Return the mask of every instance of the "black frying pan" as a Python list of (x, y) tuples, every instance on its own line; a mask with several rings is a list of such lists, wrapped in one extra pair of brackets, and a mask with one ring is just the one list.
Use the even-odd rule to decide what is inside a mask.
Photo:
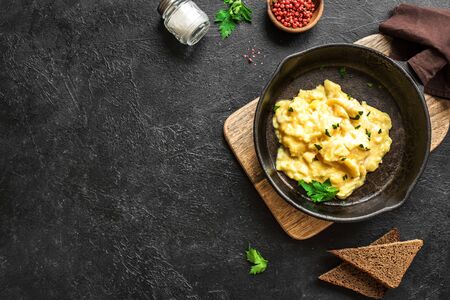
[[(431, 129), (427, 107), (423, 95), (418, 86), (406, 71), (392, 60), (379, 52), (366, 47), (347, 44), (331, 44), (318, 47), (289, 56), (282, 61), (263, 91), (257, 106), (254, 123), (254, 140), (259, 161), (270, 183), (283, 198), (297, 208), (315, 217), (337, 222), (353, 222), (367, 219), (380, 213), (394, 209), (404, 203), (424, 168), (429, 154)], [(276, 154), (279, 146), (272, 124), (273, 106), (279, 99), (290, 99), (297, 95), (299, 89), (312, 89), (323, 82), (327, 78), (341, 85), (343, 91), (360, 101), (365, 100), (368, 104), (389, 114), (394, 125), (389, 134), (393, 141), (390, 151), (386, 154), (380, 167), (374, 172), (368, 173), (365, 184), (353, 192), (351, 196), (345, 200), (335, 200), (318, 204), (311, 201), (297, 183), (275, 169)], [(339, 67), (345, 67), (348, 73), (342, 79), (338, 71)], [(368, 82), (373, 83), (372, 89), (368, 87)]]

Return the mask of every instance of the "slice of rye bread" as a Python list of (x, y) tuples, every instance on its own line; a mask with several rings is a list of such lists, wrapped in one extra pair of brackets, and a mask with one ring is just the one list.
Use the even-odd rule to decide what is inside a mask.
[(406, 271), (409, 267), (418, 251), (420, 250), (423, 244), (423, 240), (414, 240), (362, 247), (337, 250), (331, 250), (330, 252), (345, 261), (351, 264), (355, 267), (365, 272), (387, 287), (392, 288), (398, 287)]
[[(384, 295), (387, 289), (387, 288), (371, 277), (371, 276), (347, 263), (343, 263), (335, 268), (323, 274), (319, 278), (320, 280), (346, 288), (350, 289), (367, 297), (377, 299), (381, 299)], [(370, 245), (375, 245), (395, 242), (400, 240), (398, 229), (394, 228), (387, 233), (372, 243)]]

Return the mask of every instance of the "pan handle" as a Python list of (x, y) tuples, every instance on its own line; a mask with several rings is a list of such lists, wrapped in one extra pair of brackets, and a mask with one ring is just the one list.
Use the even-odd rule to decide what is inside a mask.
[(420, 91), (424, 94), (424, 87), (419, 78), (414, 71), (409, 65), (406, 61), (403, 61), (393, 60), (396, 64), (402, 68), (406, 73), (410, 75), (416, 85)]

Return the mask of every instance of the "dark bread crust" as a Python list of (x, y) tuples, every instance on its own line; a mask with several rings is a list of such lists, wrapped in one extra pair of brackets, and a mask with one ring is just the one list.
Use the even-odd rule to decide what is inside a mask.
[(403, 277), (417, 253), (421, 248), (423, 244), (423, 240), (415, 240), (383, 244), (364, 247), (343, 249), (339, 250), (331, 250), (330, 252), (362, 271), (371, 276), (386, 287), (395, 288), (399, 286)]
[[(382, 298), (386, 292), (387, 288), (381, 284), (376, 280), (366, 273), (347, 263), (342, 263), (342, 264), (331, 270), (323, 274), (319, 278), (320, 280), (346, 288), (350, 289), (365, 296), (376, 299)], [(398, 229), (394, 228), (371, 244), (372, 245), (376, 245), (396, 242), (400, 240)]]

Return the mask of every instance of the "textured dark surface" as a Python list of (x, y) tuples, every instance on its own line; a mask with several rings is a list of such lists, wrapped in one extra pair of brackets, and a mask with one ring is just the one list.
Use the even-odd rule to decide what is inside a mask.
[[(403, 239), (424, 238), (425, 244), (398, 289), (388, 292), (386, 299), (448, 299), (450, 295), (449, 219), (450, 137), (431, 156), (424, 174), (407, 202), (401, 208), (363, 223), (342, 225), (336, 224), (308, 241), (293, 241), (282, 231), (260, 199), (227, 147), (222, 135), (223, 122), (230, 113), (256, 97), (280, 60), (292, 52), (328, 42), (351, 42), (377, 31), (377, 25), (398, 1), (326, 1), (325, 15), (313, 31), (293, 37), (276, 31), (266, 18), (262, 1), (247, 1), (255, 12), (253, 25), (240, 26), (229, 40), (221, 41), (215, 28), (193, 49), (178, 44), (164, 28), (156, 12), (157, 1), (23, 1), (0, 1), (0, 299), (129, 299), (133, 298), (180, 299), (352, 299), (354, 294), (317, 281), (317, 276), (338, 264), (338, 260), (326, 253), (326, 249), (368, 244), (394, 226), (399, 228)], [(249, 243), (259, 249), (270, 262), (266, 273), (251, 277), (242, 253)], [(198, 1), (211, 18), (222, 1)], [(261, 50), (253, 65), (247, 64), (242, 57), (252, 46)], [(447, 0), (415, 2), (426, 5), (450, 6)]]

